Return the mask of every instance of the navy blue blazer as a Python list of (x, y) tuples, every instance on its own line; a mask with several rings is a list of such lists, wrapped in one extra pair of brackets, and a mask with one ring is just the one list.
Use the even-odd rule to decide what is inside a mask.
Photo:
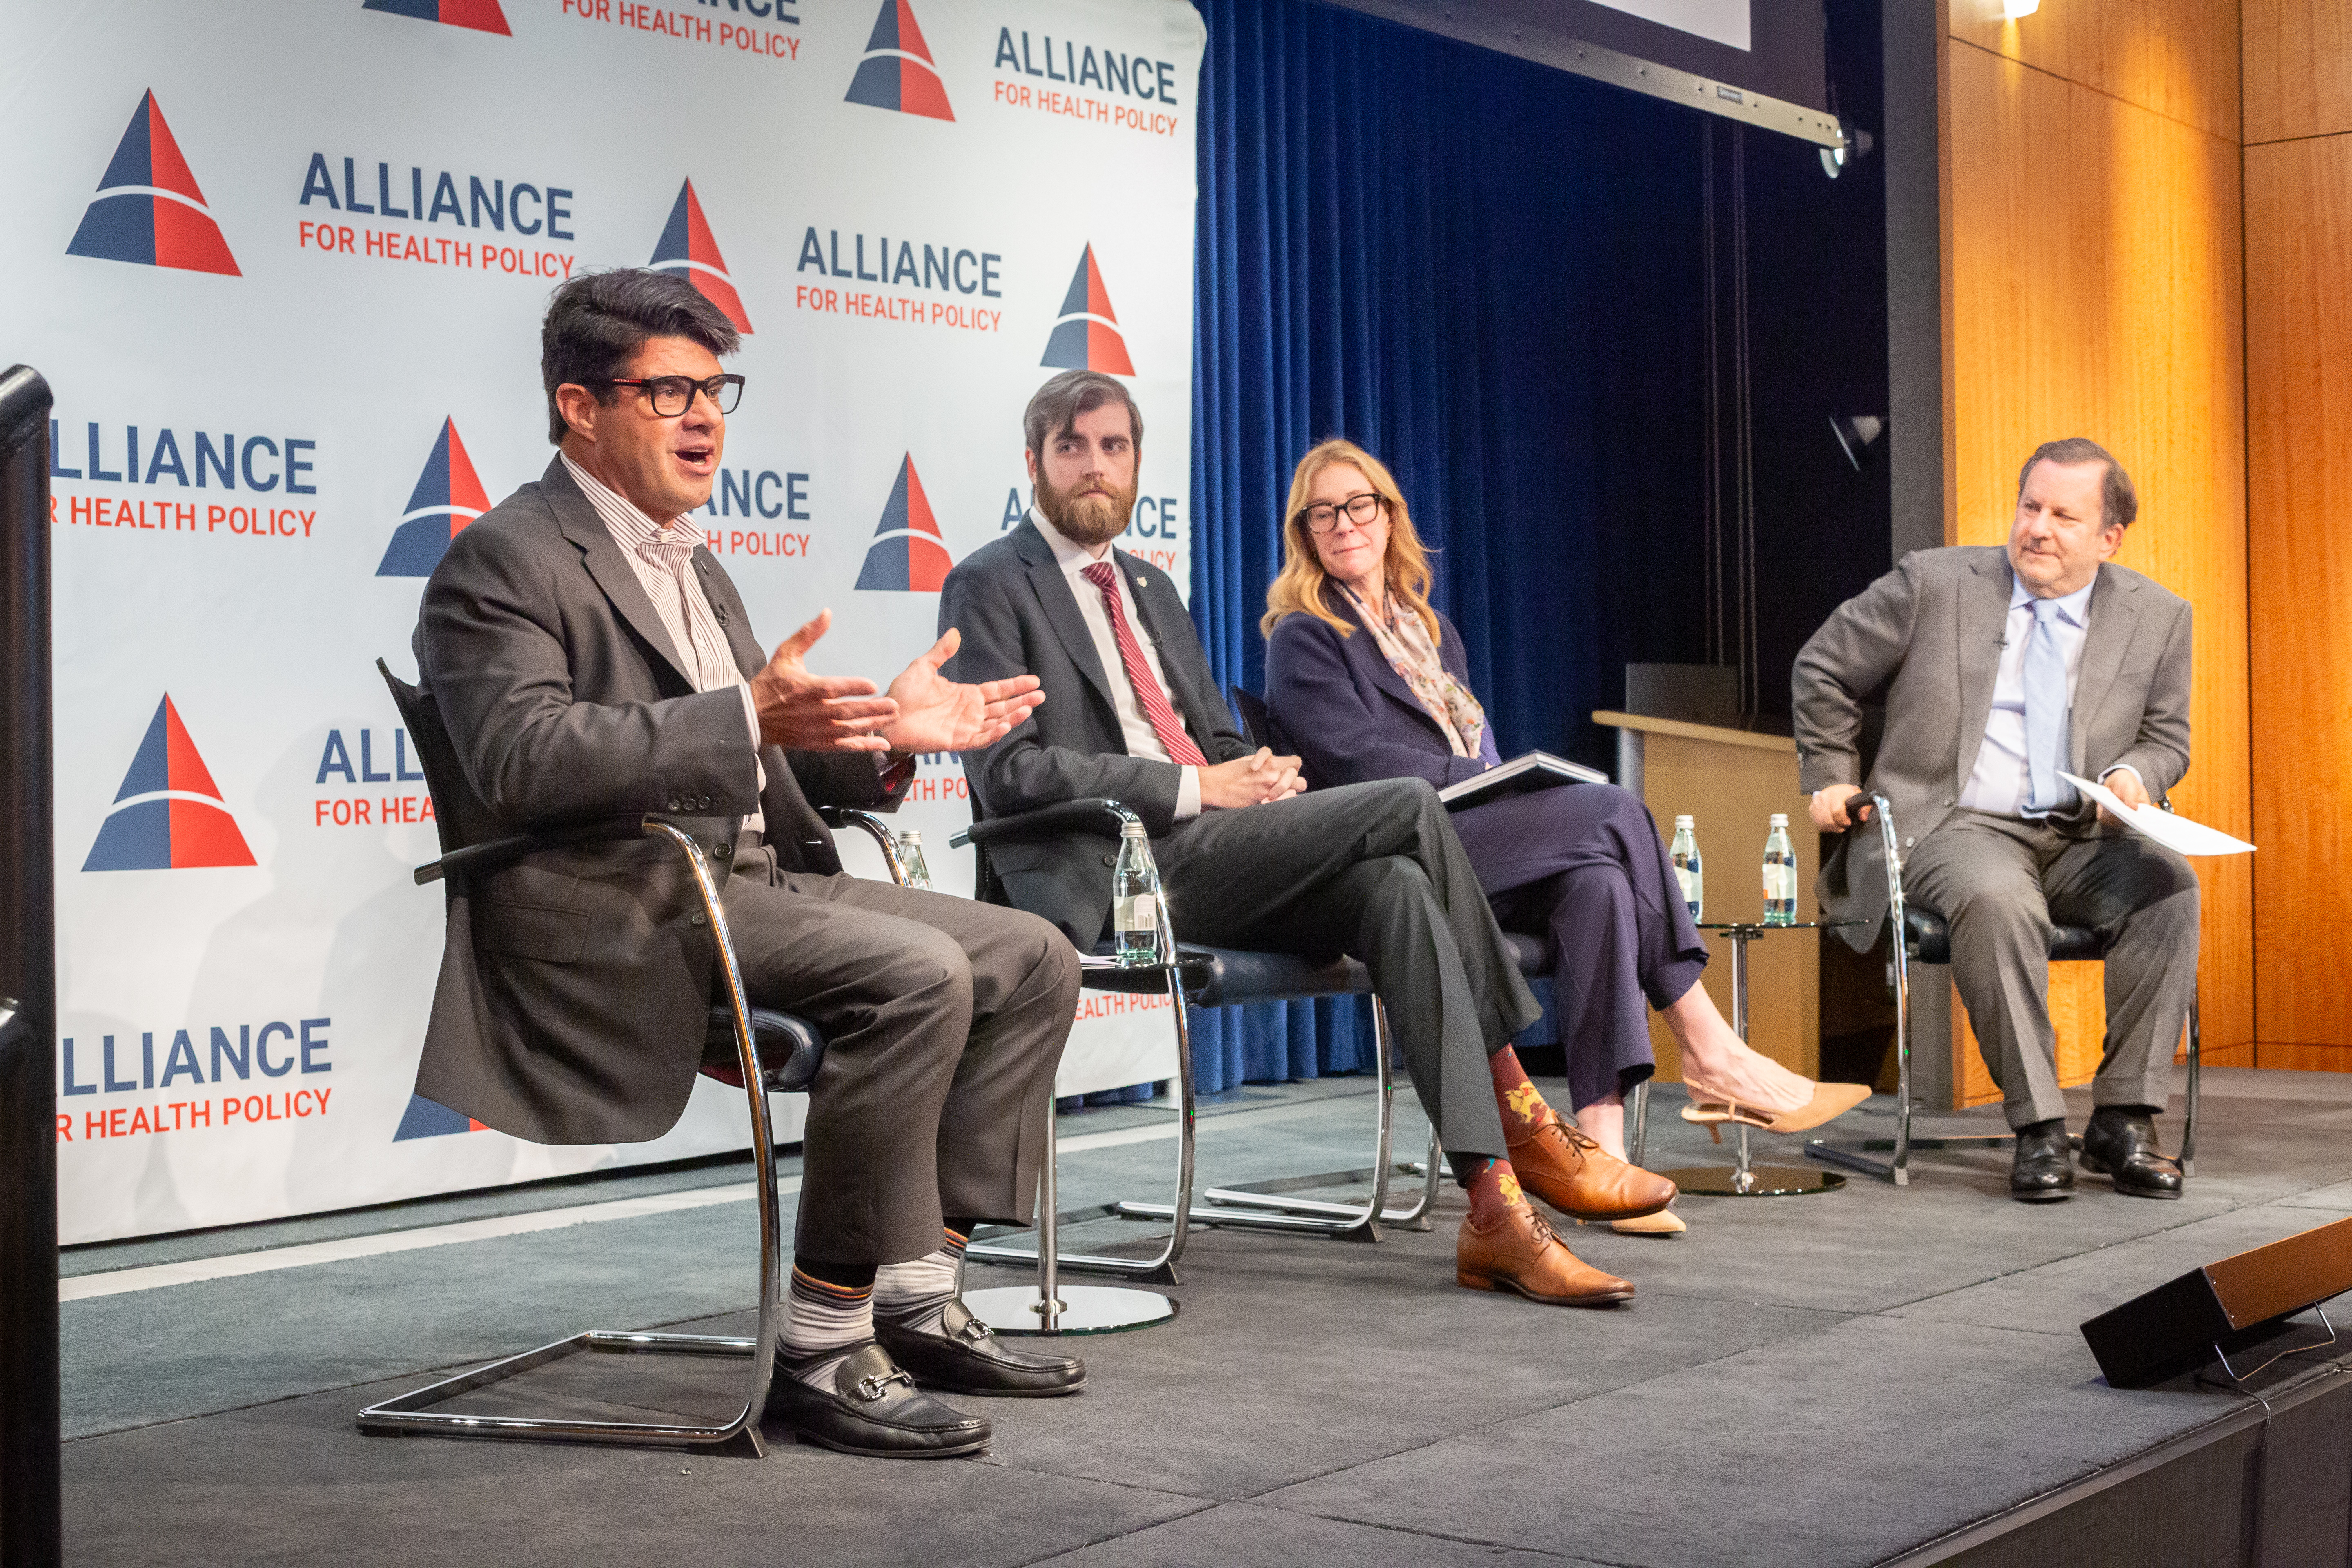
[[(1422, 777), (1442, 789), (1492, 767), (1498, 751), (1485, 758), (1455, 757), (1442, 731), (1362, 626), (1353, 605), (1343, 594), (1331, 607), (1358, 629), (1347, 637), (1311, 614), (1297, 613), (1277, 623), (1268, 639), (1265, 701), (1278, 737), (1296, 749), (1311, 786), (1331, 786), (1399, 777)], [(1469, 686), (1463, 638), (1441, 611), (1439, 650), (1442, 665), (1467, 689)]]

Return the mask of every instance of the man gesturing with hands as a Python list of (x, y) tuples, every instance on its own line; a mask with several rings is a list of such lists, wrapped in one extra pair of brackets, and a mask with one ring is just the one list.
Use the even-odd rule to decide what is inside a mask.
[[(542, 374), (556, 457), (544, 473), (456, 536), (425, 591), (416, 643), (422, 682), (443, 715), (472, 797), (447, 805), (468, 839), (639, 812), (740, 821), (721, 898), (751, 1002), (808, 1017), (829, 1042), (808, 1109), (794, 1265), (770, 1413), (807, 1438), (858, 1454), (969, 1453), (990, 1441), (991, 1425), (918, 1391), (1061, 1394), (1084, 1382), (1077, 1358), (1010, 1352), (961, 1308), (957, 1264), (973, 1223), (1030, 1222), (1053, 1077), (1075, 1015), (1077, 969), (1066, 942), (1041, 919), (844, 873), (818, 805), (892, 809), (912, 778), (916, 753), (987, 745), (1031, 717), (1045, 698), (1034, 679), (962, 685), (941, 676), (960, 640), (951, 628), (879, 693), (871, 680), (813, 674), (804, 662), (831, 623), (822, 613), (769, 654), (753, 637), (749, 611), (690, 516), (708, 500), (743, 379), (719, 370), (738, 337), (727, 319), (686, 279), (635, 268), (581, 276), (555, 291), (542, 330)], [(682, 1113), (702, 1056), (717, 951), (683, 866), (664, 844), (635, 839), (545, 852), (452, 888), (444, 961), (417, 1083), (419, 1094), (523, 1139), (565, 1144), (658, 1138)]]
[[(1035, 677), (1047, 700), (998, 741), (964, 756), (980, 812), (1000, 817), (1087, 796), (1117, 798), (1145, 822), (1178, 936), (1211, 945), (1360, 958), (1370, 972), (1432, 1123), (1465, 1185), (1476, 1173), (1517, 1199), (1487, 1059), (1538, 1015), (1434, 789), (1418, 777), (1305, 791), (1298, 758), (1249, 746), (1237, 732), (1182, 601), (1166, 573), (1112, 547), (1135, 507), (1143, 419), (1125, 386), (1107, 374), (1077, 370), (1054, 376), (1034, 395), (1024, 416), (1024, 456), (1035, 501), (1017, 528), (960, 563), (943, 586), (940, 626), (963, 634), (950, 673), (983, 684)], [(1050, 919), (1082, 951), (1104, 939), (1112, 898), (1108, 845), (1075, 835), (1062, 842), (1002, 847), (991, 858), (1015, 904)], [(1623, 1300), (1632, 1288), (1575, 1263), (1530, 1215), (1503, 1255), (1468, 1259), (1463, 1281), (1580, 1305)]]

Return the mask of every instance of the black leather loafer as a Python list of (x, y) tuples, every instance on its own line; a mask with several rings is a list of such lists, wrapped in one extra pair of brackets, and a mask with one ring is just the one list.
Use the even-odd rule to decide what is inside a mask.
[(2063, 1200), (2072, 1196), (2075, 1178), (2063, 1120), (2053, 1120), (2016, 1129), (2014, 1155), (2010, 1182), (2011, 1197), (2024, 1203), (2044, 1203)]
[(2160, 1199), (2179, 1199), (2183, 1194), (2183, 1177), (2178, 1162), (2160, 1153), (2151, 1114), (2140, 1110), (2112, 1107), (2095, 1110), (2083, 1139), (2083, 1164), (2086, 1170), (2109, 1175), (2116, 1191), (2127, 1195)]
[(877, 1341), (922, 1388), (977, 1395), (1043, 1397), (1076, 1393), (1084, 1384), (1087, 1372), (1079, 1357), (1012, 1350), (956, 1298), (944, 1308), (939, 1331), (919, 1332), (878, 1318), (876, 1324)]
[(922, 1393), (877, 1342), (869, 1342), (853, 1352), (835, 1369), (832, 1392), (821, 1391), (792, 1376), (781, 1356), (767, 1400), (766, 1414), (792, 1428), (797, 1438), (849, 1454), (886, 1458), (947, 1458), (979, 1452), (990, 1443), (993, 1429), (988, 1418), (958, 1412)]

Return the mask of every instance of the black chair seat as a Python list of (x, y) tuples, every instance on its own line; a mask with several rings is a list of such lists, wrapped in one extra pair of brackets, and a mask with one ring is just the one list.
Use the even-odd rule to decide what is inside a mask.
[[(1906, 902), (1906, 930), (1918, 961), (1932, 964), (1949, 964), (1950, 959), (1949, 929), (1943, 916), (1914, 902)], [(2096, 929), (2055, 924), (2049, 938), (2048, 956), (2052, 962), (2082, 962), (2102, 960), (2107, 943)]]
[[(1192, 1005), (1215, 1006), (1274, 1000), (1365, 993), (1370, 990), (1370, 976), (1361, 963), (1348, 958), (1318, 960), (1280, 953), (1181, 945), (1178, 963), (1184, 973), (1186, 996)], [(1158, 966), (1131, 969), (1110, 967), (1101, 962), (1111, 954), (1107, 944), (1087, 960), (1081, 981), (1086, 989), (1129, 994), (1162, 994), (1167, 986), (1162, 972)]]
[(1505, 931), (1503, 935), (1505, 943), (1522, 976), (1529, 979), (1541, 977), (1549, 973), (1547, 942), (1542, 938), (1519, 932)]
[[(797, 1016), (754, 1007), (751, 1015), (766, 1090), (772, 1094), (807, 1089), (821, 1066), (826, 1044), (815, 1027)], [(705, 1075), (737, 1088), (742, 1084), (731, 1010), (722, 1005), (711, 1008), (701, 1070)]]

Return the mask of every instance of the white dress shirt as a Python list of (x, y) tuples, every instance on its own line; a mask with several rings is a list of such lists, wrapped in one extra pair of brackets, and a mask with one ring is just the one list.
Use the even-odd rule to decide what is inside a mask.
[[(2014, 582), (1992, 700), (1982, 743), (1958, 804), (1962, 808), (1994, 815), (2038, 819), (2050, 814), (2027, 809), (2031, 786), (2025, 721), (2024, 658), (2035, 627), (2034, 596), (2023, 582)], [(2070, 712), (2078, 680), (2087, 635), (2088, 607), (2096, 578), (2091, 584), (2054, 601), (2056, 611), (2046, 625), (2050, 634), (2055, 637), (2064, 661)], [(2107, 772), (2129, 772), (2138, 779), (2137, 770), (2126, 765)], [(2069, 759), (2060, 758), (2061, 768), (2071, 767)]]
[[(764, 791), (764, 769), (758, 760), (761, 741), (756, 705), (693, 566), (693, 551), (706, 542), (700, 529), (683, 515), (659, 523), (621, 494), (611, 489), (565, 453), (558, 455), (614, 539), (644, 588), (669, 639), (671, 658), (702, 693), (735, 687), (740, 692), (751, 739), (757, 790)], [(749, 831), (763, 829), (764, 815), (756, 805), (743, 826)]]
[[(1077, 603), (1110, 687), (1126, 748), (1129, 755), (1164, 762), (1172, 761), (1142, 708), (1129, 679), (1100, 588), (1082, 574), (1085, 567), (1112, 556), (1111, 545), (1087, 547), (1066, 537), (1033, 506), (1026, 514), (1050, 546)], [(1150, 671), (1181, 723), (1184, 712), (1168, 681), (1155, 644), (1139, 615), (1129, 573), (1120, 570), (1115, 576), (1124, 612)], [(1202, 806), (1198, 767), (1182, 767), (1174, 816), (1180, 822), (1201, 814)]]

